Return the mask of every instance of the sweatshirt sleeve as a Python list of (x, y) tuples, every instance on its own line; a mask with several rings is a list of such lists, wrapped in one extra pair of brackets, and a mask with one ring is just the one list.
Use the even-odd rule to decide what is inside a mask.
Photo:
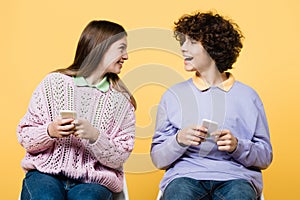
[(28, 108), (27, 112), (21, 120), (17, 127), (17, 131), (18, 141), (25, 149), (28, 153), (35, 154), (44, 151), (53, 146), (54, 140), (48, 135), (47, 128), (51, 121), (47, 109), (47, 103), (43, 94), (43, 84), (45, 81), (44, 79), (35, 90), (31, 98)]
[(231, 155), (236, 161), (242, 164), (246, 167), (252, 167), (260, 169), (266, 169), (271, 163), (273, 158), (271, 142), (270, 141), (270, 135), (267, 120), (262, 102), (261, 101), (257, 94), (256, 95), (254, 100), (255, 108), (257, 111), (255, 124), (254, 127), (254, 134), (252, 140), (238, 138), (238, 145), (235, 151)]
[(128, 158), (133, 149), (134, 144), (135, 130), (135, 118), (134, 107), (129, 103), (126, 98), (127, 103), (125, 108), (120, 106), (117, 116), (120, 116), (114, 119), (114, 124), (110, 125), (110, 127), (107, 132), (101, 132), (96, 142), (89, 145), (88, 149), (89, 148), (99, 162), (104, 165), (111, 168), (117, 169), (121, 169), (124, 163)]
[[(170, 96), (164, 95), (158, 107), (156, 119), (156, 124), (155, 133), (153, 137), (151, 148), (151, 157), (153, 162), (156, 167), (160, 169), (164, 169), (168, 167), (180, 157), (184, 154), (188, 147), (188, 146), (184, 147), (178, 144), (176, 137), (179, 128), (175, 127), (171, 122), (169, 116), (173, 114), (168, 110), (167, 102), (171, 104)], [(176, 107), (174, 104), (169, 107)]]

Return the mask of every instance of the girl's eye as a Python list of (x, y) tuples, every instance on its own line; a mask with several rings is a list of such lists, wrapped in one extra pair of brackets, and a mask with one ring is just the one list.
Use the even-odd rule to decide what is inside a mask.
[(195, 40), (191, 40), (191, 44), (197, 44), (197, 41)]
[(126, 47), (125, 46), (121, 46), (118, 48), (122, 51), (126, 50)]

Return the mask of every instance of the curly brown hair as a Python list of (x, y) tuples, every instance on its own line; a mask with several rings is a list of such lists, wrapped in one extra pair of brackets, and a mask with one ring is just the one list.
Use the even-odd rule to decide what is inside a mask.
[(226, 19), (220, 15), (209, 12), (204, 13), (196, 12), (195, 14), (189, 15), (184, 15), (175, 23), (174, 34), (175, 37), (182, 45), (185, 39), (184, 36), (186, 35), (195, 40), (200, 41), (203, 46), (208, 53), (215, 62), (219, 71), (222, 73), (228, 69), (232, 69), (232, 65), (235, 63), (238, 56), (243, 46), (241, 41), (243, 37), (238, 25), (230, 20)]

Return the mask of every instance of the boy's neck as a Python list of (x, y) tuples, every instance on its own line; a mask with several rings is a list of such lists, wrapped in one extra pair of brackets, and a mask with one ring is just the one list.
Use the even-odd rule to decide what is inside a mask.
[(220, 73), (217, 69), (217, 68), (213, 70), (209, 70), (201, 72), (196, 71), (196, 75), (201, 77), (208, 85), (212, 86), (216, 86), (220, 84), (225, 81), (228, 77), (227, 77), (226, 73)]

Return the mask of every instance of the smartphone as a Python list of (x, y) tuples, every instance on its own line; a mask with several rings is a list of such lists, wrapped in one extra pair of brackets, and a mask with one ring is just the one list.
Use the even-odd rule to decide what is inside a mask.
[(76, 119), (77, 118), (77, 114), (76, 111), (68, 110), (60, 110), (60, 116), (63, 118), (71, 118)]
[(206, 119), (203, 119), (202, 122), (202, 126), (203, 126), (205, 127), (209, 130), (207, 131), (208, 137), (210, 137), (210, 134), (218, 129), (218, 123), (214, 121)]

